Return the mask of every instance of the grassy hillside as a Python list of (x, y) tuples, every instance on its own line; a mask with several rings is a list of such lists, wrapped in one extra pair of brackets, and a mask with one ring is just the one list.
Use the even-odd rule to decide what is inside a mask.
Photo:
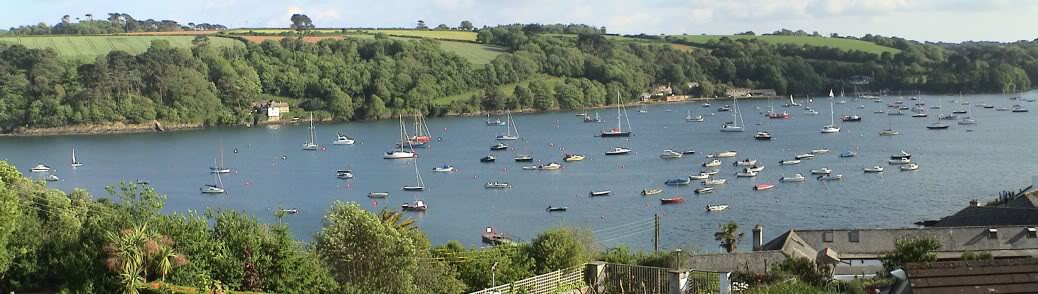
[(377, 30), (364, 30), (365, 32), (373, 34), (378, 33), (382, 33), (391, 36), (416, 37), (425, 38), (431, 38), (445, 40), (467, 41), (471, 42), (476, 40), (476, 33), (471, 31), (439, 30), (417, 30), (395, 29), (379, 29)]
[[(244, 28), (240, 29), (233, 29), (222, 31), (229, 33), (247, 33), (252, 32), (262, 34), (278, 34), (286, 32), (295, 32), (295, 29), (281, 28), (255, 28), (249, 29)], [(341, 32), (341, 29), (313, 29), (309, 32), (326, 33), (336, 33)]]
[(489, 63), (500, 54), (506, 53), (506, 51), (502, 48), (480, 44), (461, 42), (440, 41), (440, 46), (445, 50), (453, 52), (460, 55), (465, 58), (470, 62), (477, 65), (483, 65)]
[(689, 42), (699, 44), (705, 44), (712, 40), (718, 40), (723, 37), (727, 37), (731, 39), (759, 39), (766, 42), (780, 44), (808, 45), (830, 47), (846, 50), (858, 50), (878, 54), (885, 52), (896, 53), (900, 51), (898, 49), (887, 47), (864, 41), (847, 39), (822, 37), (802, 36), (758, 36), (736, 35), (674, 35), (669, 37), (684, 39)]
[[(515, 86), (520, 84), (527, 85), (531, 82), (537, 80), (543, 80), (547, 82), (549, 86), (553, 87), (562, 82), (561, 78), (544, 75), (540, 75), (540, 76), (516, 83), (512, 83), (501, 85), (497, 87), (500, 91), (508, 95), (514, 95), (514, 90)], [(481, 90), (472, 90), (466, 92), (454, 95), (436, 98), (433, 100), (433, 104), (438, 105), (447, 105), (454, 101), (468, 99)]]
[[(193, 36), (121, 36), (117, 35), (107, 36), (73, 36), (56, 35), (52, 36), (0, 37), (0, 43), (15, 44), (20, 44), (30, 48), (37, 48), (41, 49), (52, 48), (56, 50), (63, 59), (86, 62), (91, 62), (99, 55), (106, 54), (111, 51), (120, 50), (134, 54), (138, 54), (147, 50), (153, 40), (168, 40), (173, 47), (191, 48)], [(241, 41), (228, 38), (209, 36), (210, 44), (218, 46), (245, 46)]]

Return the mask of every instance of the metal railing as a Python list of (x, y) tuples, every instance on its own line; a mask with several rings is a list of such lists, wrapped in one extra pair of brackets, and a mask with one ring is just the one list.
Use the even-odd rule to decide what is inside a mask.
[(605, 266), (604, 286), (607, 293), (632, 293), (655, 294), (668, 294), (670, 289), (669, 276), (670, 269), (653, 267), (629, 265), (621, 264), (614, 264), (610, 263)]

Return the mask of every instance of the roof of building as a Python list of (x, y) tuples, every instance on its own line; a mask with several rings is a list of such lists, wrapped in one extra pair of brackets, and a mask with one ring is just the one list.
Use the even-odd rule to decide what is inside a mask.
[(683, 264), (692, 269), (700, 270), (724, 272), (731, 272), (738, 271), (743, 272), (748, 270), (752, 272), (761, 273), (767, 272), (768, 268), (789, 258), (782, 251), (757, 251), (755, 252), (719, 253), (707, 254), (693, 255), (686, 258)]
[(941, 219), (936, 223), (931, 227), (981, 226), (1012, 226), (1033, 225), (1038, 224), (1038, 209), (1024, 207), (1025, 202), (1028, 206), (1036, 195), (1028, 195), (1028, 197), (1020, 197), (1015, 200), (1011, 201), (1008, 207), (974, 206), (967, 207), (954, 214)]
[[(1031, 256), (1038, 251), (1038, 238), (1028, 232), (1029, 226), (1010, 226), (988, 227), (975, 226), (975, 227), (908, 228), (886, 229), (837, 229), (815, 230), (791, 230), (762, 246), (762, 250), (779, 250), (785, 252), (811, 252), (811, 258), (818, 252), (814, 248), (830, 248), (836, 251), (840, 259), (872, 259), (892, 250), (897, 240), (924, 237), (932, 237), (942, 244), (937, 253), (939, 258), (948, 257), (957, 257), (962, 251), (986, 251), (998, 256), (1008, 257)], [(995, 238), (990, 238), (989, 229), (996, 228)]]
[(1038, 287), (1038, 259), (1028, 258), (1026, 259), (1010, 259), (975, 261), (957, 261), (907, 264), (904, 268), (911, 286), (911, 293), (916, 294), (943, 293), (1033, 293)]

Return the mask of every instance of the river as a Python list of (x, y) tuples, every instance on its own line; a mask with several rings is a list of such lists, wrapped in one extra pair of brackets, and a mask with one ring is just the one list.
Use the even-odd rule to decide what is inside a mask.
[[(334, 201), (354, 201), (371, 210), (399, 209), (400, 204), (420, 198), (430, 205), (426, 213), (408, 213), (436, 244), (457, 239), (468, 245), (479, 245), (482, 228), (492, 226), (527, 241), (548, 227), (560, 225), (584, 226), (594, 231), (602, 247), (624, 244), (637, 248), (652, 248), (652, 215), (661, 215), (661, 247), (720, 251), (712, 235), (723, 222), (736, 221), (746, 233), (755, 224), (765, 224), (767, 240), (791, 228), (864, 228), (913, 226), (914, 221), (941, 217), (964, 207), (971, 198), (990, 199), (999, 191), (1026, 187), (1038, 168), (1038, 162), (1029, 147), (1038, 145), (1035, 112), (1019, 113), (976, 107), (983, 102), (1005, 108), (1017, 103), (1038, 108), (1038, 103), (1011, 101), (1003, 95), (971, 95), (963, 96), (921, 96), (919, 101), (904, 99), (905, 106), (915, 103), (940, 104), (946, 113), (964, 106), (948, 101), (964, 99), (973, 104), (966, 106), (978, 124), (966, 126), (946, 120), (949, 130), (927, 130), (940, 110), (932, 110), (928, 119), (872, 113), (896, 99), (884, 96), (882, 104), (863, 99), (835, 105), (840, 134), (819, 134), (819, 129), (830, 121), (827, 98), (817, 98), (810, 105), (820, 114), (807, 116), (800, 107), (783, 108), (774, 100), (775, 110), (791, 112), (792, 120), (770, 120), (760, 114), (770, 101), (753, 99), (739, 102), (747, 126), (745, 133), (721, 133), (718, 126), (731, 119), (731, 112), (717, 112), (717, 108), (732, 101), (713, 101), (709, 109), (697, 103), (652, 105), (642, 114), (634, 107), (627, 109), (635, 136), (628, 138), (597, 138), (599, 131), (616, 125), (615, 109), (598, 109), (604, 123), (584, 123), (572, 112), (553, 112), (512, 115), (524, 140), (506, 142), (513, 150), (492, 152), (500, 159), (495, 163), (479, 163), (506, 128), (485, 126), (483, 117), (428, 118), (434, 141), (431, 148), (419, 150), (418, 166), (428, 192), (401, 192), (402, 186), (416, 183), (414, 160), (384, 160), (381, 155), (399, 140), (397, 120), (317, 124), (317, 135), (323, 151), (303, 151), (301, 145), (309, 138), (305, 124), (244, 128), (217, 128), (159, 133), (0, 138), (0, 157), (18, 166), (24, 174), (41, 177), (28, 171), (35, 164), (51, 165), (61, 180), (48, 185), (67, 191), (79, 186), (97, 197), (106, 197), (104, 187), (121, 181), (148, 180), (160, 193), (168, 195), (165, 212), (218, 208), (240, 210), (272, 222), (276, 207), (298, 208), (301, 212), (284, 218), (296, 236), (307, 241), (321, 227), (323, 214)], [(732, 159), (725, 159), (719, 175), (729, 180), (712, 194), (696, 195), (691, 192), (700, 185), (665, 187), (662, 182), (699, 172), (707, 154), (727, 150), (739, 151), (738, 159), (753, 158), (767, 166), (757, 178), (736, 178)], [(215, 181), (209, 170), (223, 145), (225, 165), (234, 169), (223, 177), (228, 193), (216, 196), (199, 194), (199, 186)], [(904, 148), (922, 168), (905, 173), (886, 163), (888, 156)], [(528, 164), (511, 161), (516, 152), (534, 155), (537, 164), (560, 162), (564, 167), (557, 171), (521, 170)], [(779, 161), (821, 147), (833, 151), (798, 165), (780, 166)], [(658, 186), (666, 190), (662, 197), (684, 196), (686, 204), (660, 205), (659, 196), (640, 196), (639, 190)], [(810, 177), (809, 170), (827, 166), (846, 179), (824, 183)], [(657, 157), (667, 148), (698, 151), (679, 159), (664, 160)], [(330, 145), (338, 131), (359, 140), (354, 146)], [(801, 173), (810, 178), (803, 183), (778, 183), (780, 176)], [(635, 150), (627, 156), (604, 156), (604, 152), (618, 145)], [(489, 181), (506, 181), (514, 187), (492, 191), (482, 186)], [(580, 153), (589, 157), (581, 162), (562, 163), (564, 153)], [(757, 129), (771, 131), (774, 141), (758, 141), (751, 138)], [(839, 122), (841, 112), (863, 115), (863, 122)], [(726, 203), (732, 207), (724, 212), (706, 213), (705, 205)], [(335, 179), (336, 169), (353, 169), (354, 180)], [(685, 122), (686, 111), (705, 115), (705, 123)], [(459, 169), (452, 173), (433, 173), (432, 168), (448, 163)], [(371, 191), (390, 191), (390, 198), (375, 200), (365, 197)], [(84, 166), (74, 169), (68, 167), (73, 147)], [(881, 174), (865, 174), (862, 167), (877, 165), (888, 168)], [(776, 188), (766, 191), (752, 191), (754, 183), (775, 183)], [(588, 191), (612, 189), (612, 196), (589, 198)], [(902, 133), (898, 136), (882, 137), (877, 132), (890, 126)], [(545, 212), (549, 205), (570, 207), (567, 212)], [(852, 149), (859, 156), (841, 159), (837, 154)], [(1038, 92), (1027, 92), (1024, 98), (1036, 98)]]

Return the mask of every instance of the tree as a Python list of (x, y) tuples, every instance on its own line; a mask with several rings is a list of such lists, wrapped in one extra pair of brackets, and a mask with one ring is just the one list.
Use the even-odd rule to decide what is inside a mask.
[(417, 23), (416, 29), (427, 29), (426, 22), (425, 24), (424, 20), (418, 20)]
[(307, 15), (303, 14), (293, 14), (290, 18), (292, 24), (290, 28), (301, 31), (314, 28), (312, 21)]
[(898, 239), (895, 243), (895, 249), (885, 254), (880, 258), (887, 272), (902, 268), (905, 264), (913, 262), (929, 262), (936, 261), (936, 254), (931, 252), (941, 248), (941, 243), (932, 237), (923, 237), (914, 239)]
[(70, 23), (71, 21), (71, 19), (70, 15), (64, 15), (61, 20), (62, 24), (66, 24), (66, 25)]
[(728, 253), (732, 253), (736, 251), (737, 245), (742, 238), (742, 234), (738, 232), (739, 227), (737, 223), (733, 222), (729, 222), (729, 223), (721, 225), (720, 231), (714, 234), (716, 238), (720, 243), (720, 247), (724, 248)]
[(462, 21), (458, 29), (470, 31), (474, 29), (473, 23), (467, 20), (463, 20), (465, 21)]
[(580, 265), (592, 259), (594, 250), (593, 250), (591, 237), (589, 232), (576, 229), (559, 227), (546, 230), (537, 236), (530, 244), (528, 251), (529, 256), (533, 258), (536, 262), (536, 273), (541, 274)]
[(205, 46), (209, 44), (209, 40), (208, 36), (202, 35), (197, 35), (192, 39), (191, 43), (195, 46)]
[(440, 24), (435, 28), (438, 30), (447, 30), (450, 28), (445, 24)]

